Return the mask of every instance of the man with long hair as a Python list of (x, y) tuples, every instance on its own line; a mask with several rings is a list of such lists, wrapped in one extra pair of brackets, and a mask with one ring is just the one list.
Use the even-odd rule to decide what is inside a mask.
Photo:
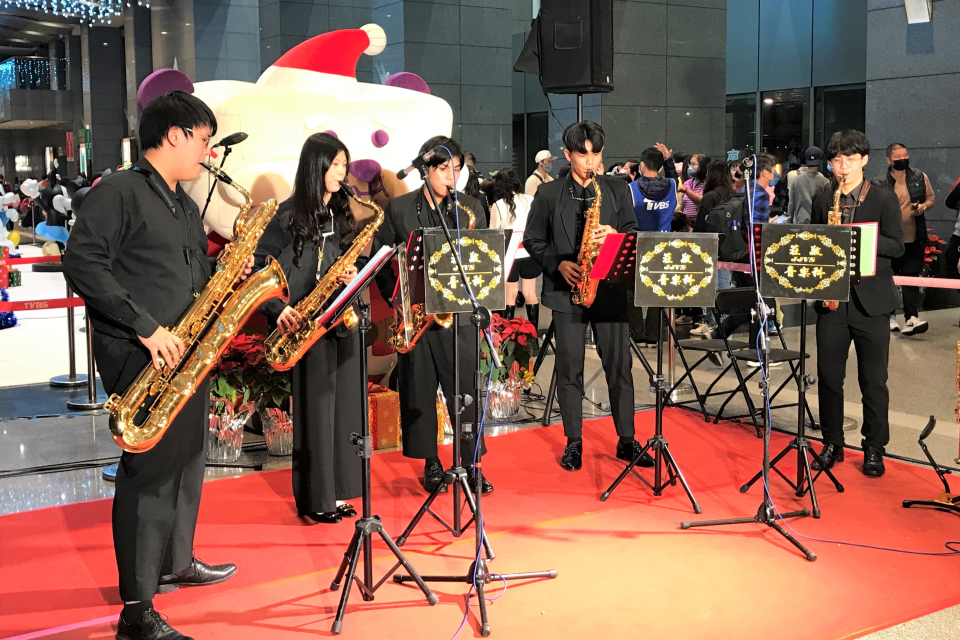
[[(566, 470), (575, 471), (582, 467), (582, 410), (585, 334), (588, 325), (592, 326), (607, 383), (615, 428), (619, 437), (615, 455), (621, 460), (632, 461), (643, 447), (634, 438), (634, 396), (627, 310), (627, 291), (624, 286), (600, 283), (595, 301), (589, 308), (573, 304), (571, 297), (572, 290), (584, 276), (576, 262), (585, 230), (585, 214), (597, 196), (591, 178), (595, 175), (601, 190), (600, 223), (594, 234), (594, 240), (601, 243), (609, 233), (637, 231), (638, 227), (628, 184), (620, 179), (596, 174), (605, 139), (603, 129), (597, 123), (582, 121), (568, 127), (563, 134), (564, 153), (572, 168), (568, 177), (540, 186), (534, 198), (523, 241), (530, 255), (543, 271), (542, 303), (552, 310), (556, 337), (556, 357), (557, 391), (567, 443), (559, 465)], [(645, 453), (640, 466), (653, 466), (653, 460)]]
[[(454, 380), (452, 329), (446, 329), (434, 323), (407, 354), (398, 354), (398, 367), (403, 455), (425, 460), (423, 486), (429, 494), (439, 487), (445, 493), (444, 471), (438, 455), (436, 402), (438, 383), (442, 389), (453, 416)], [(421, 156), (432, 150), (434, 154), (427, 163), (427, 178), (437, 200), (437, 209), (433, 208), (426, 184), (418, 190), (393, 198), (385, 208), (385, 218), (373, 240), (373, 252), (384, 246), (396, 246), (409, 241), (414, 230), (441, 227), (440, 216), (445, 216), (450, 229), (469, 227), (465, 206), (475, 213), (477, 228), (486, 228), (479, 200), (455, 190), (456, 181), (464, 167), (464, 154), (458, 142), (445, 136), (436, 136), (426, 141), (418, 152)], [(477, 367), (476, 342), (461, 335), (459, 343), (459, 377), (462, 385), (470, 385)], [(467, 470), (472, 491), (493, 492), (493, 487), (484, 473), (482, 487), (477, 486), (473, 465), (476, 446), (475, 433), (462, 441), (460, 463)], [(390, 264), (377, 275), (377, 286), (385, 300), (393, 300), (397, 282), (396, 274)], [(478, 424), (478, 400), (462, 409), (462, 423)], [(474, 330), (468, 314), (455, 314), (465, 335)], [(469, 388), (461, 388), (461, 393), (469, 393)]]
[[(197, 206), (178, 183), (198, 179), (217, 127), (215, 116), (201, 100), (178, 91), (154, 99), (143, 111), (139, 132), (144, 156), (131, 170), (115, 172), (87, 193), (63, 259), (65, 276), (71, 287), (85, 301), (92, 324), (94, 353), (105, 392), (122, 394), (144, 368), (152, 364), (157, 369), (175, 366), (184, 354), (185, 344), (165, 327), (175, 325), (210, 278), (212, 265), (207, 257), (208, 244)], [(204, 378), (154, 448), (142, 453), (122, 453), (116, 477), (112, 516), (120, 595), (125, 604), (116, 628), (118, 640), (183, 639), (151, 606), (154, 595), (187, 586), (214, 584), (228, 579), (238, 570), (231, 564), (208, 566), (192, 555), (204, 473), (206, 425), (209, 408), (209, 382)], [(246, 274), (252, 265), (252, 257), (247, 261)]]

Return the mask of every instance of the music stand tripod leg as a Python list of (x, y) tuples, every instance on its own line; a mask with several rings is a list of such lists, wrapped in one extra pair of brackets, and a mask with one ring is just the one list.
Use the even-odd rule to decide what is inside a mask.
[[(340, 633), (351, 590), (354, 585), (357, 567), (362, 552), (364, 565), (364, 579), (356, 581), (366, 602), (374, 599), (373, 593), (401, 565), (408, 571), (426, 597), (429, 605), (438, 603), (438, 598), (423, 581), (410, 563), (384, 530), (379, 516), (372, 515), (371, 476), (370, 461), (372, 457), (372, 442), (369, 431), (368, 394), (364, 390), (362, 394), (361, 434), (351, 433), (351, 440), (358, 450), (361, 461), (362, 514), (356, 523), (354, 534), (330, 587), (332, 591), (338, 590), (346, 574), (346, 583), (331, 630), (335, 635)], [(377, 585), (373, 584), (372, 533), (378, 533), (398, 560), (398, 564)], [(369, 305), (359, 301), (355, 304), (359, 318), (359, 328), (360, 354), (366, 354), (366, 335), (370, 328)], [(365, 356), (360, 358), (360, 381), (365, 389), (367, 380), (367, 365)]]
[[(653, 450), (654, 462), (654, 476), (653, 491), (655, 496), (662, 495), (663, 488), (672, 481), (673, 477), (669, 472), (671, 465), (686, 493), (696, 514), (701, 513), (702, 509), (696, 501), (677, 463), (675, 458), (669, 450), (668, 442), (663, 438), (663, 414), (665, 406), (666, 394), (665, 379), (662, 372), (663, 364), (663, 339), (662, 334), (658, 337), (657, 350), (657, 368), (655, 373), (650, 372), (654, 381), (655, 395), (655, 434), (621, 473), (611, 486), (599, 498), (604, 502), (640, 461), (644, 454), (649, 450)], [(670, 478), (667, 483), (663, 482), (663, 465), (664, 457), (666, 457), (668, 474)], [(662, 324), (664, 309), (660, 309)]]

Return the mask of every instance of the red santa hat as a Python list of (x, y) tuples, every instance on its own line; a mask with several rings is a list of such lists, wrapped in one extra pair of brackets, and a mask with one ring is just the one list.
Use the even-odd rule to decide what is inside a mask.
[(347, 77), (356, 79), (355, 69), (361, 54), (376, 55), (384, 50), (386, 43), (385, 31), (377, 24), (367, 24), (358, 29), (347, 29), (330, 32), (313, 37), (299, 44), (281, 56), (272, 66), (286, 68), (304, 70)]

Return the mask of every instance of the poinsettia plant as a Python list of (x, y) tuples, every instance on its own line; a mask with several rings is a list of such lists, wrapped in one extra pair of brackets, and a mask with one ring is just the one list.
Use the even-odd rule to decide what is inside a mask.
[(239, 334), (231, 342), (211, 371), (211, 396), (227, 399), (236, 409), (252, 400), (258, 409), (271, 408), (289, 409), (291, 390), (290, 372), (280, 372), (273, 369), (266, 360), (264, 343), (265, 337), (259, 334)]
[(493, 383), (501, 383), (507, 380), (512, 369), (516, 370), (521, 376), (524, 386), (528, 387), (532, 384), (534, 377), (529, 367), (537, 337), (536, 327), (525, 318), (506, 319), (495, 313), (491, 325), (494, 346), (497, 350), (502, 366), (494, 367), (487, 340), (481, 340), (481, 372)]
[(928, 227), (928, 238), (924, 248), (924, 265), (921, 272), (921, 277), (934, 277), (938, 276), (940, 271), (939, 264), (940, 257), (945, 248), (947, 243), (934, 233)]

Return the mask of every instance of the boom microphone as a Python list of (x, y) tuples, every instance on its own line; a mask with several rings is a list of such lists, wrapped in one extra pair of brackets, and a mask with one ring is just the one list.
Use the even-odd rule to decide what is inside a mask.
[(248, 134), (244, 132), (237, 132), (221, 139), (213, 148), (224, 147), (230, 147), (243, 142), (248, 138)]
[(397, 173), (397, 178), (402, 181), (407, 175), (418, 169), (431, 160), (439, 147), (430, 150), (419, 156), (412, 161), (411, 165)]

